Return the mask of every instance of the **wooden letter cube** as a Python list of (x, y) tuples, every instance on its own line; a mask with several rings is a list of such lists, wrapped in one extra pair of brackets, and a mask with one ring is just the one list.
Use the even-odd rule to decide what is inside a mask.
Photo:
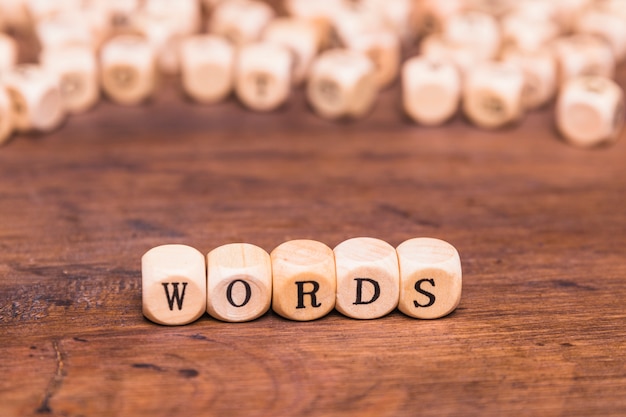
[(180, 73), (180, 60), (179, 51), (182, 35), (176, 31), (179, 30), (175, 15), (169, 16), (165, 16), (151, 15), (147, 13), (140, 13), (133, 20), (135, 29), (139, 35), (146, 39), (154, 52), (156, 66), (161, 73), (173, 75)]
[(397, 255), (395, 249), (387, 243), (381, 240), (364, 237), (347, 240), (336, 246), (334, 250), (336, 267), (337, 287), (336, 310), (349, 317), (359, 319), (374, 319), (384, 316), (396, 308), (399, 298), (399, 271)]
[(525, 109), (534, 109), (542, 106), (553, 98), (557, 89), (557, 65), (554, 56), (548, 48), (542, 48), (531, 51), (521, 49), (513, 47), (509, 47), (504, 50), (501, 58), (503, 62), (506, 62), (522, 69), (524, 76), (524, 86), (522, 94), (522, 102)]
[(224, 99), (229, 95), (233, 88), (235, 63), (235, 51), (231, 44), (223, 38), (215, 35), (197, 35), (184, 39), (181, 45), (181, 58), (182, 84), (186, 93), (198, 102), (207, 103), (215, 103)]
[(360, 52), (341, 49), (333, 49), (325, 52), (318, 57), (312, 67), (307, 87), (307, 97), (310, 104), (316, 112), (323, 117), (333, 119), (348, 117), (357, 118), (363, 115), (373, 107), (378, 91), (378, 85), (376, 78), (375, 68), (371, 60)]
[(396, 78), (399, 71), (401, 56), (401, 45), (398, 36), (390, 30), (383, 30), (385, 29), (363, 33), (358, 36), (348, 38), (346, 44), (349, 49), (361, 52), (368, 56), (374, 62), (377, 83), (379, 87), (384, 87), (392, 83)]
[(13, 117), (16, 129), (23, 132), (32, 130), (45, 132), (55, 129), (64, 121), (66, 114), (58, 84), (58, 79), (53, 75), (39, 66), (28, 64), (17, 65), (2, 78), (13, 105)]
[(572, 144), (583, 147), (593, 146), (600, 143), (613, 141), (618, 138), (624, 124), (624, 92), (615, 82), (607, 78), (595, 76), (581, 76), (569, 80), (563, 87), (559, 95), (556, 110), (556, 123), (559, 130), (566, 140)]
[(250, 244), (238, 243), (220, 246), (209, 253), (207, 257), (208, 276), (207, 281), (207, 311), (212, 317), (229, 322), (241, 322), (253, 320), (263, 315), (270, 308), (272, 293), (272, 273), (270, 256), (265, 250)]
[(239, 51), (238, 59), (236, 67), (235, 90), (240, 101), (249, 108), (258, 111), (268, 111), (276, 109), (288, 99), (291, 89), (291, 79), (292, 59), (289, 50), (282, 46), (269, 43), (254, 43), (243, 46)]
[(191, 247), (183, 245), (163, 245), (151, 249), (142, 256), (142, 303), (144, 316), (153, 322), (166, 325), (183, 325), (193, 322), (203, 315), (206, 310), (206, 269), (204, 257), (200, 252)]
[(281, 244), (271, 252), (273, 279), (272, 310), (286, 319), (301, 321), (308, 321), (318, 319), (329, 313), (335, 307), (336, 291), (336, 277), (334, 255), (332, 249), (320, 242), (309, 240), (293, 240)]
[(581, 75), (596, 75), (611, 78), (614, 76), (615, 68), (616, 64), (614, 55), (609, 45), (604, 41), (592, 35), (584, 34), (578, 34), (563, 38), (560, 38), (553, 42), (553, 49), (559, 69), (559, 83), (563, 84), (569, 79)]
[(318, 31), (314, 24), (310, 21), (305, 19), (289, 18), (278, 18), (269, 23), (264, 32), (263, 37), (264, 41), (281, 45), (287, 48), (291, 51), (294, 62), (293, 69), (293, 84), (301, 84), (307, 76), (311, 65), (318, 51), (319, 45), (319, 36)]
[(399, 245), (397, 249), (400, 271), (400, 298), (398, 308), (405, 314), (411, 317), (422, 319), (434, 319), (442, 317), (452, 312), (460, 303), (462, 288), (462, 274), (459, 254), (455, 248), (445, 241), (429, 238), (414, 238), (406, 241)]
[(451, 63), (425, 57), (413, 57), (405, 62), (403, 68), (402, 85), (403, 103), (405, 111), (416, 122), (426, 125), (440, 125), (449, 119), (456, 113), (459, 106), (461, 94), (461, 79), (457, 68)]
[(114, 101), (121, 104), (130, 105), (139, 104), (151, 96), (155, 88), (156, 76), (154, 51), (148, 42), (143, 37), (128, 35), (121, 35), (112, 39), (103, 46), (101, 53), (101, 81), (104, 92)]
[(485, 128), (497, 128), (518, 120), (523, 113), (522, 97), (524, 84), (524, 76), (520, 68), (502, 63), (493, 62), (483, 64), (469, 73), (465, 83), (463, 95), (463, 109), (466, 116), (477, 126)]
[(40, 57), (40, 61), (44, 67), (59, 78), (59, 86), (64, 105), (67, 111), (72, 114), (77, 114), (88, 110), (96, 104), (100, 95), (100, 88), (98, 80), (98, 65), (94, 53), (90, 48), (82, 46), (55, 48), (45, 50)]
[(265, 28), (276, 15), (270, 6), (263, 2), (251, 0), (230, 0), (221, 2), (216, 5), (211, 16), (209, 24), (209, 32), (226, 37), (229, 41), (238, 46), (257, 41), (259, 40)]

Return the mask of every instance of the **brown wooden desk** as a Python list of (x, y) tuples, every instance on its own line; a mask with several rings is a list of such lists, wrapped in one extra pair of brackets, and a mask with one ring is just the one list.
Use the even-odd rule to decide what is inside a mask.
[[(528, 115), (518, 127), (491, 133), (471, 127), (459, 117), (446, 127), (427, 129), (410, 124), (398, 109), (398, 85), (384, 93), (367, 119), (341, 125), (317, 118), (307, 107), (302, 92), (296, 92), (288, 105), (273, 114), (256, 114), (242, 109), (234, 99), (213, 107), (196, 106), (180, 97), (175, 81), (167, 81), (152, 104), (128, 109), (104, 102), (88, 114), (71, 118), (61, 130), (45, 136), (17, 137), (0, 151), (0, 413), (3, 417), (37, 415), (76, 416), (337, 416), (341, 415), (374, 416), (626, 416), (626, 137), (610, 148), (576, 150), (558, 140), (553, 130), (551, 109)], [(366, 235), (381, 238), (395, 245), (410, 237), (431, 236), (448, 240), (460, 250), (464, 270), (464, 294), (457, 312), (439, 321), (417, 321), (396, 312), (379, 320), (355, 321), (334, 313), (313, 323), (290, 322), (270, 313), (252, 323), (223, 324), (206, 316), (191, 325), (169, 329), (146, 321), (141, 314), (140, 256), (153, 246), (180, 241), (206, 252), (219, 245), (239, 241), (255, 243), (268, 251), (289, 238), (313, 238), (333, 246), (347, 238)], [(621, 71), (620, 82), (626, 85), (626, 71)]]

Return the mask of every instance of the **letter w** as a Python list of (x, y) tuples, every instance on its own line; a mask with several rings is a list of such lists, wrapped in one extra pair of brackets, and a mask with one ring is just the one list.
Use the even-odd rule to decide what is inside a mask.
[(168, 285), (170, 283), (162, 283), (164, 288), (169, 307), (170, 311), (173, 311), (174, 307), (175, 300), (179, 310), (182, 310), (186, 287), (188, 283), (186, 282), (183, 283), (182, 294), (179, 293), (179, 284), (180, 283), (176, 282), (171, 283), (173, 287), (172, 296), (170, 296)]

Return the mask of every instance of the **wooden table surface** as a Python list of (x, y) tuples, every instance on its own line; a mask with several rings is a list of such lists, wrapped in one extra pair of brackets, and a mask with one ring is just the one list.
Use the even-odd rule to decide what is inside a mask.
[[(176, 80), (165, 80), (155, 99), (144, 107), (126, 108), (103, 102), (90, 113), (71, 118), (63, 128), (49, 135), (17, 137), (0, 150), (0, 411), (2, 417), (40, 415), (69, 416), (505, 416), (626, 416), (626, 136), (613, 146), (590, 150), (575, 149), (560, 141), (554, 132), (551, 108), (528, 115), (517, 127), (493, 132), (480, 131), (459, 117), (443, 128), (422, 128), (409, 123), (399, 109), (399, 85), (384, 92), (369, 117), (352, 123), (332, 123), (312, 114), (301, 91), (296, 91), (288, 104), (272, 114), (249, 113), (233, 99), (216, 106), (196, 106), (180, 96)], [(205, 252), (230, 242), (251, 242), (269, 251), (284, 241), (297, 238), (317, 239), (332, 246), (355, 236), (374, 236), (395, 245), (411, 237), (430, 236), (450, 241), (460, 251), (464, 273), (463, 296), (458, 310), (442, 320), (413, 320), (396, 311), (381, 319), (359, 322), (334, 312), (315, 322), (290, 322), (270, 312), (256, 321), (239, 324), (221, 323), (207, 316), (186, 327), (163, 327), (147, 321), (141, 314), (141, 255), (151, 247), (168, 243), (185, 243)], [(620, 83), (626, 85), (626, 71), (620, 71)]]

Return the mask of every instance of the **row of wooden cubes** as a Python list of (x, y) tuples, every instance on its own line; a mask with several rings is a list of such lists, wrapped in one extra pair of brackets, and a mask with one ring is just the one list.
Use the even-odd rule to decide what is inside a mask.
[[(71, 47), (49, 51), (42, 56), (43, 66), (19, 66), (3, 75), (2, 81), (6, 90), (0, 88), (0, 143), (11, 135), (11, 131), (52, 130), (62, 122), (66, 111), (77, 113), (92, 107), (99, 98), (101, 87), (113, 101), (125, 104), (138, 104), (154, 94), (156, 76), (153, 51), (145, 39), (132, 36), (122, 36), (112, 40), (103, 48), (100, 67), (92, 51), (83, 47)], [(517, 121), (523, 113), (525, 101), (541, 96), (541, 100), (549, 99), (554, 89), (554, 72), (542, 72), (542, 56), (538, 54), (538, 69), (533, 88), (529, 89), (521, 68), (506, 62), (486, 62), (469, 71), (463, 79), (454, 64), (444, 59), (417, 57), (408, 60), (403, 67), (403, 102), (406, 113), (420, 123), (429, 125), (442, 123), (454, 115), (461, 104), (465, 115), (477, 125), (487, 128), (499, 127)], [(183, 61), (182, 84), (188, 94), (199, 101), (214, 102), (225, 98), (234, 87), (240, 100), (250, 108), (260, 111), (272, 110), (286, 101), (291, 91), (292, 58), (287, 49), (270, 43), (251, 44), (239, 49), (236, 66), (234, 49), (223, 39), (210, 34), (187, 39), (183, 44)], [(309, 102), (316, 112), (327, 118), (360, 117), (372, 107), (378, 90), (373, 63), (362, 53), (345, 49), (332, 49), (316, 58), (308, 79), (307, 94)], [(624, 98), (621, 88), (607, 77), (596, 75), (580, 75), (569, 79), (561, 89), (557, 103), (556, 124), (566, 138), (577, 145), (588, 146), (615, 139), (623, 127)]]
[(332, 249), (320, 242), (311, 240), (292, 240), (279, 245), (269, 254), (260, 247), (245, 243), (227, 244), (212, 250), (206, 257), (194, 248), (184, 245), (162, 245), (149, 250), (142, 258), (142, 292), (143, 314), (153, 322), (166, 325), (181, 325), (193, 322), (207, 312), (214, 318), (229, 322), (241, 322), (253, 320), (265, 314), (271, 307), (274, 312), (285, 318), (298, 321), (309, 321), (323, 317), (334, 308), (346, 316), (357, 319), (373, 319), (382, 317), (397, 308), (409, 317), (424, 319), (435, 319), (448, 315), (458, 306), (461, 297), (462, 277), (460, 258), (456, 249), (446, 241), (430, 238), (416, 238), (405, 241), (396, 248), (381, 240), (367, 237), (348, 239)]
[[(12, 71), (1, 77), (9, 92), (9, 98), (0, 93), (0, 110), (5, 116), (0, 124), (0, 142), (9, 137), (12, 127), (19, 131), (52, 129), (63, 120), (64, 109), (73, 114), (85, 111), (98, 101), (101, 88), (114, 102), (137, 105), (152, 96), (157, 85), (158, 71), (179, 72), (185, 93), (201, 103), (215, 103), (234, 91), (243, 104), (256, 111), (270, 111), (287, 102), (292, 86), (306, 80), (308, 101), (317, 113), (330, 119), (360, 117), (372, 107), (379, 89), (393, 81), (401, 71), (401, 42), (410, 42), (416, 29), (406, 18), (417, 6), (403, 0), (388, 2), (331, 0), (320, 2), (289, 1), (286, 6), (294, 17), (278, 18), (267, 4), (250, 0), (225, 0), (211, 3), (210, 34), (198, 35), (199, 4), (194, 0), (172, 3), (150, 0), (140, 7), (122, 9), (133, 34), (107, 39), (100, 24), (90, 23), (92, 15), (105, 16), (114, 3), (94, 2), (82, 15), (55, 3), (28, 2), (42, 46), (40, 64), (59, 81), (60, 96), (37, 79), (49, 79), (31, 68)], [(626, 56), (626, 24), (612, 9), (586, 1), (578, 2), (569, 32), (557, 23), (556, 14), (568, 5), (526, 0), (507, 5), (505, 16), (494, 16), (469, 7), (463, 2), (423, 2), (424, 15), (436, 18), (438, 30), (423, 39), (420, 56), (411, 59), (402, 66), (402, 93), (405, 112), (418, 123), (429, 125), (442, 124), (462, 108), (467, 118), (480, 127), (493, 128), (516, 122), (526, 110), (546, 104), (560, 90), (556, 123), (564, 137), (579, 145), (591, 145), (616, 138), (622, 127), (623, 93), (611, 80), (617, 61)], [(0, 36), (0, 68), (8, 68), (15, 63), (16, 52), (9, 38)], [(602, 81), (569, 82), (581, 76), (602, 76)], [(337, 48), (322, 52), (334, 36)], [(573, 36), (562, 36), (574, 30), (581, 32)], [(582, 111), (585, 117), (571, 116)]]

